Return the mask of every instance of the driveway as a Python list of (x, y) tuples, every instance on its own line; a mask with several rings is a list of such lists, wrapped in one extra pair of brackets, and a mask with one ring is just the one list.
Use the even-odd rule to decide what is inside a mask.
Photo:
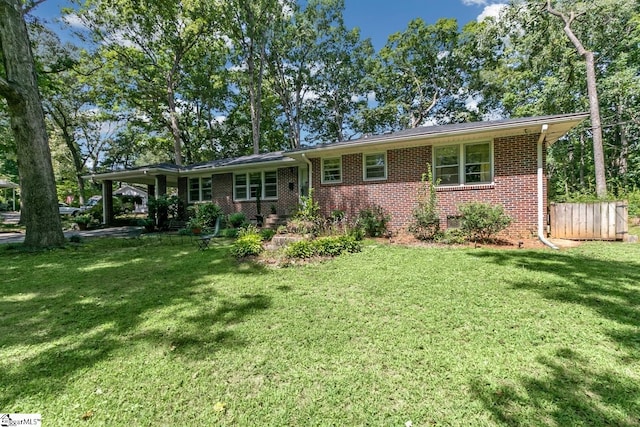
[[(144, 229), (144, 227), (136, 226), (123, 226), (119, 227), (112, 227), (100, 229), (86, 230), (72, 230), (64, 231), (64, 234), (67, 239), (73, 235), (77, 235), (84, 238), (105, 237), (131, 237), (135, 235), (139, 235)], [(7, 243), (20, 243), (24, 241), (24, 234), (17, 232), (10, 232), (4, 233), (0, 231), (0, 244)], [(7, 224), (18, 224), (20, 217), (20, 212), (0, 212), (0, 222)]]

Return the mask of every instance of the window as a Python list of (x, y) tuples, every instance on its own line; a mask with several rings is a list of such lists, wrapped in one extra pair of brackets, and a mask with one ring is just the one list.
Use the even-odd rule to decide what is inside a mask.
[(264, 172), (264, 198), (277, 198), (277, 171), (272, 171), (270, 172)]
[(190, 178), (188, 184), (188, 190), (189, 202), (208, 201), (212, 201), (212, 181), (211, 177), (205, 177), (203, 178)]
[(202, 190), (201, 195), (201, 200), (204, 201), (211, 201), (212, 199), (212, 180), (209, 176), (209, 178), (202, 178), (201, 181)]
[(476, 144), (471, 144), (444, 146), (434, 148), (434, 179), (439, 180), (440, 185), (451, 185), (491, 183), (492, 179), (492, 156), (490, 143), (478, 143)]
[(189, 201), (191, 202), (195, 201), (199, 201), (200, 193), (200, 179), (198, 178), (192, 178), (190, 179), (189, 180)]
[(387, 178), (387, 164), (386, 153), (378, 153), (374, 154), (363, 154), (363, 172), (364, 180), (383, 180)]
[(464, 147), (465, 151), (465, 183), (474, 183), (491, 182), (491, 163), (490, 159), (491, 155), (490, 149), (490, 145), (488, 144), (481, 144), (467, 145)]
[(234, 200), (254, 200), (259, 193), (261, 199), (277, 199), (278, 195), (277, 190), (277, 171), (267, 171), (265, 172), (253, 172), (238, 174), (234, 174)]
[(247, 174), (236, 174), (234, 178), (234, 199), (239, 200), (247, 199), (247, 193), (248, 195), (247, 186)]
[(332, 158), (322, 159), (322, 183), (338, 183), (342, 182), (342, 164), (341, 157)]

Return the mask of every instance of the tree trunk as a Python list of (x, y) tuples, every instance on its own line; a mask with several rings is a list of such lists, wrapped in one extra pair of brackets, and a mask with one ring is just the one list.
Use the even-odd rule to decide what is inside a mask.
[(596, 86), (596, 81), (595, 60), (593, 52), (585, 50), (584, 55), (586, 61), (587, 71), (587, 85), (590, 108), (590, 117), (592, 126), (594, 159), (596, 187), (596, 193), (599, 198), (605, 198), (607, 195), (607, 189), (605, 173), (605, 165), (603, 143), (601, 119), (600, 117), (598, 96)]
[(176, 165), (181, 166), (182, 164), (182, 141), (176, 108), (175, 100), (174, 85), (172, 77), (168, 76), (166, 80), (167, 100), (170, 120), (169, 123), (174, 142), (174, 152), (175, 158), (174, 160)]
[(58, 210), (56, 189), (43, 109), (39, 92), (28, 34), (21, 7), (22, 2), (18, 0), (0, 0), (0, 42), (4, 58), (6, 80), (0, 76), (0, 93), (7, 101), (12, 128), (16, 141), (22, 201), (21, 221), (26, 225), (26, 234), (24, 244), (29, 247), (41, 248), (45, 247), (62, 246), (65, 242)]
[(606, 198), (607, 192), (604, 156), (602, 132), (602, 128), (599, 110), (599, 102), (596, 84), (595, 57), (593, 52), (586, 50), (582, 43), (574, 33), (571, 27), (571, 25), (578, 16), (572, 11), (569, 16), (555, 9), (551, 6), (551, 0), (547, 0), (546, 8), (549, 13), (561, 19), (564, 23), (563, 30), (576, 49), (579, 54), (585, 58), (587, 79), (587, 87), (590, 109), (590, 116), (592, 128), (593, 147), (596, 187), (596, 193), (599, 198)]
[(252, 130), (253, 154), (259, 154), (260, 149), (261, 105), (261, 99), (262, 69), (263, 65), (261, 62), (259, 71), (256, 72), (255, 58), (253, 56), (253, 50), (252, 48), (247, 60), (249, 79), (249, 90), (250, 100), (251, 120)]

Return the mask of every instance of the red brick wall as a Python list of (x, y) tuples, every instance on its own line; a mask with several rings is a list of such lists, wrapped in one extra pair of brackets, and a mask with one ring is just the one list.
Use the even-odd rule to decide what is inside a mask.
[[(295, 209), (298, 203), (298, 171), (297, 167), (278, 168), (278, 200), (261, 200), (261, 213), (264, 215), (270, 214), (272, 204), (276, 206), (277, 213), (281, 215), (292, 213)], [(225, 214), (237, 212), (242, 212), (246, 214), (248, 218), (253, 218), (257, 213), (255, 201), (233, 201), (233, 173), (227, 173), (225, 174), (214, 174), (212, 182), (212, 200), (221, 206)], [(293, 189), (289, 189), (289, 183), (293, 183)]]
[[(349, 215), (356, 215), (361, 210), (378, 204), (393, 217), (389, 226), (395, 230), (405, 229), (412, 222), (412, 212), (416, 205), (421, 176), (427, 164), (432, 162), (432, 146), (387, 150), (388, 179), (383, 181), (363, 181), (362, 154), (342, 155), (343, 178), (341, 184), (321, 184), (321, 162), (319, 158), (312, 158), (314, 195), (325, 215), (336, 209), (344, 210)], [(459, 204), (474, 201), (480, 201), (503, 205), (506, 211), (514, 220), (508, 231), (511, 237), (529, 237), (537, 231), (537, 145), (538, 135), (523, 135), (515, 137), (498, 138), (494, 140), (494, 183), (490, 185), (439, 188), (437, 193), (438, 205), (442, 225), (446, 228), (447, 216), (457, 216)], [(546, 179), (544, 187), (545, 213), (546, 211)]]

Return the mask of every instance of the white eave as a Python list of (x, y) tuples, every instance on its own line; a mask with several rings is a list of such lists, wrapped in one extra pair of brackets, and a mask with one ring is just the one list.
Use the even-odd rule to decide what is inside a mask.
[(346, 154), (362, 152), (369, 152), (384, 149), (395, 149), (408, 148), (427, 144), (431, 145), (444, 143), (487, 140), (496, 138), (527, 134), (539, 134), (543, 125), (547, 125), (548, 129), (545, 141), (549, 145), (553, 144), (570, 130), (588, 117), (587, 112), (569, 115), (538, 117), (507, 120), (495, 122), (479, 122), (466, 127), (459, 128), (455, 125), (431, 126), (412, 130), (412, 133), (400, 132), (393, 134), (365, 137), (354, 141), (334, 143), (287, 152), (286, 154), (297, 159), (302, 159), (304, 154), (308, 157), (320, 157), (326, 154)]

